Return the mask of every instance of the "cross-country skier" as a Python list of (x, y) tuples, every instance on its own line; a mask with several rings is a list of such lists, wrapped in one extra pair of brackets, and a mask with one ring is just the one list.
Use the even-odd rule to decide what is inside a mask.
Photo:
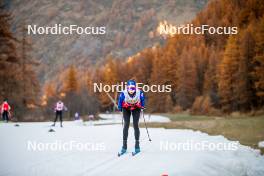
[(8, 123), (10, 110), (11, 108), (7, 101), (7, 99), (5, 99), (1, 106), (1, 111), (3, 120)]
[(141, 152), (140, 151), (139, 140), (140, 134), (139, 125), (139, 121), (141, 110), (144, 109), (145, 99), (143, 92), (136, 87), (136, 82), (133, 80), (129, 80), (127, 83), (127, 88), (120, 94), (118, 104), (118, 109), (123, 112), (124, 125), (123, 128), (123, 145), (121, 150), (121, 154), (125, 153), (127, 150), (127, 144), (128, 132), (130, 121), (130, 117), (132, 113), (133, 120), (133, 123), (135, 139), (135, 153)]
[(78, 112), (75, 112), (74, 116), (74, 120), (80, 120), (80, 116)]
[(61, 100), (60, 100), (56, 103), (55, 108), (55, 112), (56, 116), (55, 117), (54, 124), (51, 126), (55, 126), (55, 124), (57, 120), (58, 116), (60, 119), (60, 126), (63, 127), (62, 124), (62, 118), (63, 110), (67, 111), (67, 108)]

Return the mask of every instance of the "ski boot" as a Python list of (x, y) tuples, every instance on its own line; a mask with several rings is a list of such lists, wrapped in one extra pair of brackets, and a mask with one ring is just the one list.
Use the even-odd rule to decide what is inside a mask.
[(118, 155), (119, 157), (124, 154), (126, 153), (127, 149), (126, 149), (122, 147), (121, 151), (118, 153)]
[(127, 149), (127, 141), (125, 140), (124, 139), (122, 149), (121, 150), (118, 154), (119, 157), (124, 154), (126, 153)]
[(136, 151), (132, 152), (132, 156), (134, 156), (139, 153), (140, 153), (141, 149), (140, 151), (140, 148), (135, 148), (135, 150)]
[(139, 141), (136, 141), (135, 146), (135, 150), (136, 151), (132, 152), (132, 156), (136, 155), (136, 154), (140, 153), (140, 150)]

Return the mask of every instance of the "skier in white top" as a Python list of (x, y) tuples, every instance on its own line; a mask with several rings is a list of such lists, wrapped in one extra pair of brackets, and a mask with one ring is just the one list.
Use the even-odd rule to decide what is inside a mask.
[(63, 112), (63, 111), (67, 111), (67, 108), (61, 100), (59, 100), (56, 104), (54, 110), (56, 115), (55, 117), (54, 124), (51, 126), (55, 126), (56, 122), (59, 116), (60, 120), (60, 126), (63, 127), (62, 124), (62, 120), (63, 116), (62, 118)]

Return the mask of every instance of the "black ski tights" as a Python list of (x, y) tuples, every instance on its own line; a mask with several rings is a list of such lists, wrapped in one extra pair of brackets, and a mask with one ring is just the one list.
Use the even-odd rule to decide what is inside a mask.
[(61, 126), (62, 124), (62, 111), (56, 111), (56, 116), (54, 121), (54, 125), (55, 124), (59, 116), (60, 119)]
[(3, 116), (3, 120), (7, 122), (8, 122), (9, 118), (8, 115), (8, 111), (3, 111), (2, 116)]
[(132, 113), (133, 119), (134, 135), (135, 135), (136, 145), (136, 146), (134, 147), (139, 148), (139, 140), (140, 132), (138, 124), (139, 124), (140, 112), (142, 111), (139, 109), (132, 110), (124, 109), (123, 110), (124, 125), (123, 130), (123, 148), (127, 149), (127, 142), (129, 126), (130, 122), (130, 117)]

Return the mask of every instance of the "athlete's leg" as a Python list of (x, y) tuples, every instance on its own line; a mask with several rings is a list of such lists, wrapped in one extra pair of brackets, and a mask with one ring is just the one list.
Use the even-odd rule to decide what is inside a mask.
[(60, 124), (62, 128), (62, 112), (61, 110), (59, 115), (60, 117)]
[(140, 135), (139, 124), (140, 113), (141, 111), (140, 109), (136, 109), (132, 111), (133, 121), (134, 132), (135, 138), (135, 148), (139, 148), (139, 139)]
[(55, 126), (56, 121), (57, 121), (59, 113), (58, 115), (58, 111), (56, 111), (55, 116), (54, 122), (53, 126)]
[(130, 121), (131, 111), (126, 109), (123, 109), (123, 117), (124, 121), (123, 132), (123, 148), (126, 149), (127, 149), (127, 143), (128, 133)]

